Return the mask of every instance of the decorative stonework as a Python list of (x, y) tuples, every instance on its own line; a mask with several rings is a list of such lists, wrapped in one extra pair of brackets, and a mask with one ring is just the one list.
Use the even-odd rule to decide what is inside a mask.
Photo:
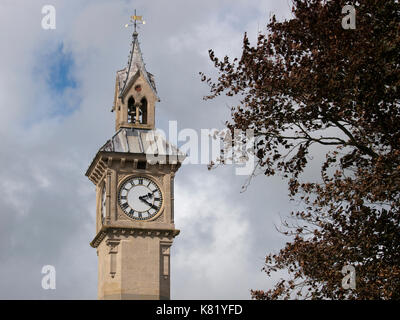
[(96, 185), (103, 179), (105, 172), (107, 168), (107, 164), (103, 161), (100, 158), (100, 160), (96, 162), (93, 168), (88, 176), (89, 179)]
[(160, 241), (160, 245), (161, 257), (160, 255), (161, 267), (162, 271), (161, 274), (164, 280), (168, 279), (170, 275), (170, 248), (172, 244), (172, 241)]
[(104, 226), (96, 236), (90, 244), (92, 247), (97, 248), (107, 235), (112, 239), (131, 236), (138, 237), (154, 237), (165, 238), (171, 240), (181, 232), (176, 229), (171, 230), (159, 229), (148, 229), (126, 228), (116, 228)]
[(117, 267), (117, 262), (118, 246), (120, 242), (120, 240), (118, 239), (108, 239), (106, 242), (107, 246), (109, 247), (110, 263), (109, 272), (111, 277), (114, 278), (116, 273)]

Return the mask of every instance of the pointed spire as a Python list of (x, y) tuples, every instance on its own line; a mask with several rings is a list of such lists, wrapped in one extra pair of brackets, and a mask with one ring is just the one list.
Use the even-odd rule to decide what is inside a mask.
[[(151, 73), (147, 72), (140, 47), (138, 39), (138, 33), (136, 30), (136, 21), (134, 18), (134, 31), (132, 35), (132, 40), (130, 53), (128, 63), (126, 68), (120, 71), (122, 73), (120, 78), (122, 81), (120, 84), (120, 96), (122, 96), (129, 87), (130, 82), (136, 77), (139, 71), (146, 80), (152, 89), (155, 95), (158, 97), (155, 84), (153, 75)], [(137, 17), (135, 12), (136, 15), (132, 17)]]

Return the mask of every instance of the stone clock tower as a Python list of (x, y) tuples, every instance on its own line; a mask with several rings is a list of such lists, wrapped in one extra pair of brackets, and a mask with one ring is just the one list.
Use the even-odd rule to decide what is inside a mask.
[(116, 132), (113, 136), (97, 153), (85, 175), (96, 185), (96, 235), (91, 243), (92, 247), (96, 248), (98, 257), (98, 299), (170, 299), (170, 259), (173, 240), (179, 233), (174, 224), (174, 176), (185, 156), (177, 148), (166, 141), (163, 136), (155, 131), (155, 104), (159, 101), (153, 75), (146, 70), (138, 40), (138, 35), (135, 27), (128, 64), (124, 69), (117, 72), (113, 108)]

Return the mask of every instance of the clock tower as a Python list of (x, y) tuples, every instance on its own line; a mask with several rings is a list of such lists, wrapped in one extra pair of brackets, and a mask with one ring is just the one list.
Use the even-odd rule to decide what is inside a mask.
[(93, 182), (96, 188), (96, 234), (90, 245), (96, 249), (98, 257), (98, 299), (170, 299), (170, 259), (173, 240), (179, 233), (174, 224), (174, 176), (186, 156), (155, 130), (155, 105), (159, 100), (153, 75), (146, 70), (139, 44), (136, 23), (142, 19), (136, 15), (132, 17), (135, 26), (128, 63), (125, 68), (117, 72), (116, 79), (114, 101), (112, 111), (115, 115), (115, 134), (100, 148), (86, 172), (86, 176)]

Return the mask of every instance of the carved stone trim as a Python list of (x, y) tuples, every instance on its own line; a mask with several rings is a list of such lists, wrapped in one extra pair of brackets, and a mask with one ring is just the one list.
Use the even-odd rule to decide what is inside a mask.
[(105, 174), (105, 172), (107, 168), (106, 164), (101, 160), (99, 160), (95, 165), (91, 171), (90, 175), (88, 175), (88, 177), (96, 186), (102, 180)]
[(101, 230), (100, 230), (98, 234), (95, 237), (90, 244), (93, 248), (97, 248), (105, 237), (107, 233), (105, 231)]
[(172, 241), (160, 241), (160, 262), (161, 272), (160, 276), (162, 276), (164, 280), (167, 280), (170, 276), (170, 248), (172, 244)]
[(102, 228), (95, 237), (90, 244), (92, 247), (97, 248), (108, 234), (111, 238), (106, 241), (115, 239), (120, 241), (119, 237), (135, 236), (146, 237), (154, 237), (165, 238), (171, 240), (179, 234), (180, 230), (176, 229), (146, 228), (137, 228), (121, 227), (103, 226)]
[(109, 167), (113, 166), (112, 165), (113, 158), (112, 157), (108, 157), (107, 162), (107, 166)]
[(110, 269), (109, 267), (111, 277), (114, 278), (116, 273), (117, 267), (117, 262), (118, 246), (120, 242), (120, 239), (108, 239), (106, 242), (107, 246), (109, 247), (110, 263)]
[(175, 174), (173, 173), (171, 173), (170, 178), (170, 202), (171, 218), (171, 222), (174, 223), (174, 180)]
[(111, 172), (109, 169), (106, 174), (106, 223), (109, 223), (111, 219), (111, 190), (112, 192), (111, 183)]

